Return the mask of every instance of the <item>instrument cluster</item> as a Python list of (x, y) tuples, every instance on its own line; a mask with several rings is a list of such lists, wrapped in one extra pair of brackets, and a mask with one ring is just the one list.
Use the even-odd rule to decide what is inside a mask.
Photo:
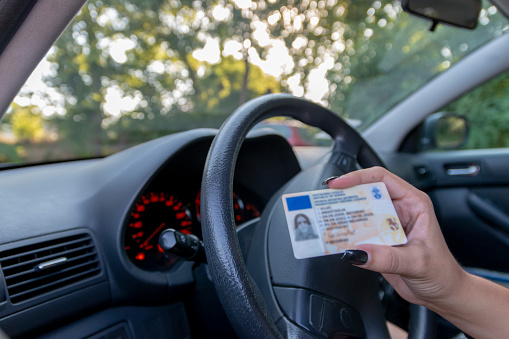
[[(196, 235), (202, 240), (200, 204), (201, 200), (200, 191), (194, 194), (184, 193), (180, 196), (167, 191), (147, 189), (141, 196), (131, 209), (125, 233), (124, 245), (128, 257), (136, 266), (149, 271), (158, 271), (168, 269), (177, 262), (179, 258), (164, 251), (158, 244), (159, 236), (165, 229), (172, 228), (183, 233)], [(233, 192), (234, 217), (237, 226), (260, 216), (260, 211), (255, 202), (256, 198), (251, 197), (248, 192), (237, 193)]]

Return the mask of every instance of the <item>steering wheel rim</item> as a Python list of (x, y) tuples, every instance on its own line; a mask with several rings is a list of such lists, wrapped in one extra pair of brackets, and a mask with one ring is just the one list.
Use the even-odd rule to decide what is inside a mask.
[(236, 234), (232, 199), (234, 170), (240, 147), (248, 132), (256, 123), (274, 116), (285, 116), (294, 118), (312, 126), (320, 128), (332, 137), (334, 144), (330, 161), (342, 164), (343, 172), (354, 171), (356, 162), (362, 167), (383, 166), (383, 162), (360, 135), (351, 127), (331, 111), (308, 101), (285, 94), (271, 94), (254, 99), (239, 107), (225, 122), (212, 143), (205, 166), (202, 182), (202, 230), (209, 267), (218, 295), (229, 319), (239, 337), (260, 338), (283, 338), (278, 329), (257, 286), (247, 270)]

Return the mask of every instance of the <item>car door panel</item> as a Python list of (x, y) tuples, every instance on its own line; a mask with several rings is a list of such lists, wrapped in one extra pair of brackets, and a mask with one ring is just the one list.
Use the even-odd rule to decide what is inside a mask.
[[(441, 226), (444, 236), (452, 253), (463, 266), (470, 267), (481, 268), (505, 272), (509, 272), (509, 258), (506, 254), (509, 249), (509, 243), (507, 235), (496, 229), (479, 217), (471, 208), (469, 202), (469, 197), (473, 194), (471, 188), (441, 188), (428, 191), (432, 199), (434, 206), (440, 206), (440, 208), (436, 208), (437, 217)], [(509, 193), (509, 188), (506, 187), (502, 189)]]
[(417, 187), (428, 193), (433, 202), (438, 220), (450, 249), (460, 263), (465, 267), (476, 269), (493, 270), (500, 272), (509, 272), (509, 197), (509, 150), (505, 149), (485, 150), (439, 151), (413, 154), (401, 153), (383, 156), (390, 170), (399, 175)]

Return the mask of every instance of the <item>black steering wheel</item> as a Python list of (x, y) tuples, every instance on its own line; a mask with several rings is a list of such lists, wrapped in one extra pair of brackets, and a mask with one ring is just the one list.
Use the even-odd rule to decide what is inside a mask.
[[(323, 338), (327, 337), (346, 338), (389, 338), (383, 308), (379, 297), (381, 276), (341, 261), (337, 255), (297, 260), (294, 256), (281, 199), (281, 194), (321, 189), (321, 182), (329, 176), (343, 174), (362, 167), (384, 166), (382, 161), (363, 138), (343, 120), (327, 109), (311, 102), (283, 94), (273, 94), (254, 99), (239, 107), (225, 122), (212, 143), (203, 174), (201, 207), (203, 235), (209, 267), (216, 290), (227, 315), (237, 334), (242, 338)], [(330, 155), (318, 163), (299, 173), (274, 195), (267, 205), (255, 229), (248, 259), (244, 262), (236, 233), (232, 198), (234, 170), (238, 153), (248, 132), (257, 122), (275, 116), (287, 116), (323, 130), (331, 136), (334, 143)], [(426, 309), (419, 307), (411, 315), (411, 338), (426, 338), (433, 332), (433, 323), (431, 315)]]

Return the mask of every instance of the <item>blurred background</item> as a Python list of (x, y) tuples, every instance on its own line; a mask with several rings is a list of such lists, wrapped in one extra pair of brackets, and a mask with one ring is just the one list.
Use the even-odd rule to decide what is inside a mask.
[[(275, 0), (216, 0), (196, 1), (180, 0), (110, 1), (92, 0), (87, 3), (37, 68), (10, 107), (0, 126), (0, 162), (35, 162), (104, 156), (157, 137), (198, 127), (217, 127), (241, 104), (252, 98), (268, 93), (285, 92), (314, 101), (331, 109), (361, 131), (418, 88), (478, 47), (507, 29), (507, 22), (490, 3), (485, 3), (478, 29), (471, 31), (441, 25), (432, 33), (427, 31), (430, 22), (403, 13), (399, 2), (328, 0), (279, 1)], [(504, 74), (444, 108), (466, 115), (473, 125), (482, 119), (483, 129), (472, 131), (466, 148), (509, 147), (508, 125), (509, 98), (506, 94), (509, 83), (509, 74)], [(264, 124), (282, 134), (295, 146), (328, 145), (327, 136), (304, 125), (282, 119), (274, 119)]]

